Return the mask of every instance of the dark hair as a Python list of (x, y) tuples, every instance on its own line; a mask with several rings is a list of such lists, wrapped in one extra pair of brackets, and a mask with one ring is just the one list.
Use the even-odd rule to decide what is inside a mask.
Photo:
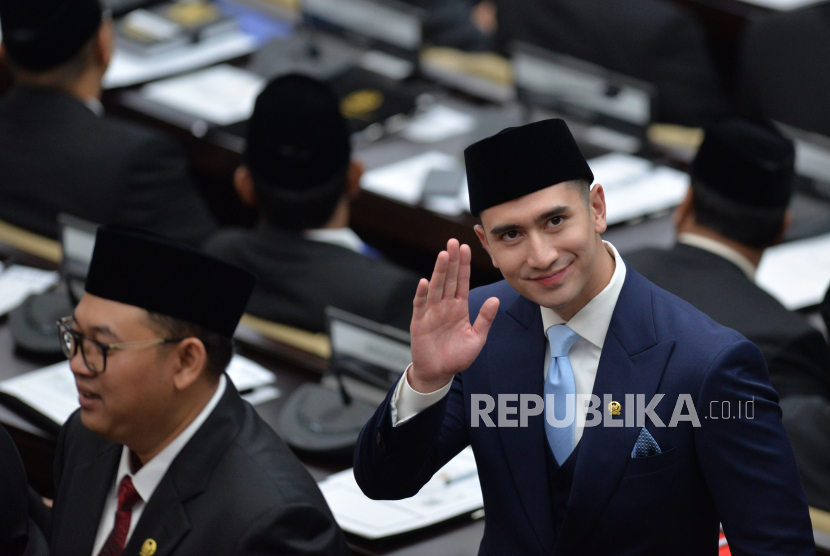
[(218, 379), (224, 372), (232, 358), (234, 349), (232, 340), (216, 333), (209, 331), (198, 325), (176, 318), (148, 311), (148, 316), (152, 324), (156, 326), (163, 337), (176, 338), (187, 338), (194, 337), (200, 340), (206, 348), (206, 359), (205, 370), (211, 378)]
[(44, 70), (31, 70), (18, 65), (9, 58), (9, 66), (14, 77), (22, 83), (40, 86), (49, 86), (58, 87), (70, 85), (79, 79), (86, 70), (98, 41), (98, 33), (96, 32), (80, 49), (67, 60), (57, 66)]
[(286, 188), (259, 178), (253, 174), (254, 185), (262, 212), (269, 223), (278, 228), (297, 231), (321, 227), (329, 221), (345, 191), (348, 172), (348, 165), (331, 178), (321, 183), (310, 185), (305, 188)]
[(567, 182), (573, 187), (578, 188), (581, 197), (586, 206), (588, 206), (590, 202), (590, 194), (592, 182), (586, 178), (579, 178)]
[(781, 230), (786, 212), (786, 206), (769, 208), (749, 206), (729, 199), (704, 184), (700, 180), (692, 179), (695, 219), (698, 224), (709, 227), (724, 236), (753, 248), (763, 249), (773, 245)]

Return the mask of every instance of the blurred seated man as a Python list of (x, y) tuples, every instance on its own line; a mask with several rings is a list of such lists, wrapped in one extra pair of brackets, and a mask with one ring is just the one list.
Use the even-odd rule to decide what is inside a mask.
[(694, 18), (673, 3), (662, 0), (619, 0), (612, 2), (604, 0), (497, 0), (498, 36), (505, 47), (512, 40), (525, 41), (553, 51), (569, 55), (654, 84), (658, 90), (658, 121), (696, 127), (706, 126), (730, 109), (709, 53), (703, 29)]
[(99, 224), (115, 223), (149, 230), (198, 246), (216, 229), (206, 204), (190, 180), (185, 160), (171, 141), (142, 127), (104, 116), (101, 102), (102, 80), (112, 56), (114, 38), (112, 21), (102, 15), (98, 0), (0, 0), (3, 56), (8, 60), (16, 85), (0, 101), (0, 219), (47, 237), (58, 237), (57, 213), (65, 212)]
[(780, 241), (792, 217), (788, 211), (794, 173), (794, 151), (792, 143), (772, 129), (745, 120), (733, 119), (721, 123), (707, 131), (692, 168), (692, 188), (675, 214), (678, 243), (668, 251), (649, 249), (631, 254), (625, 258), (631, 266), (659, 286), (689, 302), (719, 323), (736, 330), (758, 346), (765, 357), (771, 382), (780, 396), (784, 423), (790, 433), (808, 503), (830, 510), (830, 436), (826, 424), (830, 416), (830, 348), (820, 332), (799, 315), (790, 311), (754, 283), (755, 272), (765, 249)]
[(408, 330), (412, 313), (412, 299), (419, 280), (415, 274), (382, 260), (349, 227), (350, 201), (359, 194), (362, 165), (352, 159), (349, 134), (335, 97), (326, 86), (308, 77), (289, 75), (275, 80), (259, 95), (249, 126), (245, 163), (235, 173), (235, 187), (244, 204), (260, 208), (262, 220), (256, 229), (231, 229), (218, 232), (205, 246), (206, 251), (255, 273), (259, 280), (247, 310), (260, 317), (313, 331), (323, 331), (325, 326), (324, 307), (333, 306), (375, 321)]
[(478, 21), (482, 18), (475, 12), (487, 10), (481, 7), (481, 0), (402, 0), (407, 3), (425, 10), (424, 35), (425, 40), (436, 46), (454, 48), (466, 51), (476, 52), (493, 50), (492, 40), (484, 31)]
[(0, 554), (7, 556), (18, 556), (24, 553), (28, 539), (28, 495), (26, 475), (21, 460), (14, 443), (4, 427), (0, 424)]
[(55, 464), (55, 492), (51, 540), (52, 554), (105, 555), (211, 555), (348, 555), (344, 539), (311, 475), (224, 375), (233, 353), (232, 336), (254, 284), (254, 277), (243, 270), (154, 234), (105, 226), (99, 229), (84, 294), (73, 315), (59, 322), (61, 340), (73, 371), (81, 406), (64, 425), (59, 436)]
[(830, 0), (813, 6), (797, 10), (778, 12), (750, 23), (745, 30), (741, 52), (741, 73), (738, 98), (744, 111), (752, 115), (767, 117), (799, 128), (830, 136), (830, 107), (827, 102), (827, 91), (830, 86), (830, 73), (825, 69), (830, 58)]

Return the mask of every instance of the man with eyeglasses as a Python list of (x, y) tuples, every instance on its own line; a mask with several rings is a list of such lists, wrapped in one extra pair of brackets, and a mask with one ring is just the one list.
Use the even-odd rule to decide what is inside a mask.
[(122, 228), (102, 227), (99, 231), (84, 294), (73, 315), (58, 322), (60, 338), (75, 378), (81, 407), (65, 424), (59, 437), (55, 466), (55, 497), (51, 543), (53, 554), (87, 556), (199, 554), (349, 554), (345, 541), (313, 479), (292, 453), (241, 397), (224, 372), (233, 354), (232, 335), (255, 284), (252, 274), (162, 237)]

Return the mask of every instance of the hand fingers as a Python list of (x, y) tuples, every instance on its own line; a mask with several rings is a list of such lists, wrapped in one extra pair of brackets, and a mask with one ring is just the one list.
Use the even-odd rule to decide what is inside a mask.
[(470, 264), (471, 260), (471, 251), (469, 246), (465, 244), (460, 246), (459, 261), (459, 265), (457, 283), (456, 296), (462, 299), (467, 299), (469, 293), (470, 285), (471, 268)]
[(447, 271), (449, 255), (446, 251), (442, 251), (437, 257), (436, 262), (432, 276), (429, 282), (429, 288), (427, 298), (427, 304), (435, 304), (441, 301)]
[(447, 250), (449, 257), (448, 268), (443, 291), (443, 299), (451, 299), (455, 297), (456, 293), (459, 270), (459, 242), (455, 239), (450, 239), (447, 244)]
[(492, 297), (485, 301), (485, 302), (482, 306), (473, 326), (474, 331), (480, 336), (486, 338), (490, 328), (497, 314), (499, 303), (498, 298)]
[(415, 296), (413, 300), (413, 322), (422, 319), (426, 311), (427, 294), (429, 283), (426, 279), (422, 278), (419, 282), (417, 287)]

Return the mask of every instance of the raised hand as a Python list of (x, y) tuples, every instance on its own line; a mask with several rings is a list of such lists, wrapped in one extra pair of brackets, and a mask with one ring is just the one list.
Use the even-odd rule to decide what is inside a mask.
[(413, 364), (408, 373), (409, 384), (416, 391), (426, 393), (438, 390), (452, 380), (453, 376), (469, 367), (478, 355), (485, 344), (488, 332), (497, 313), (499, 302), (498, 298), (490, 298), (482, 306), (474, 324), (470, 324), (468, 302), (471, 252), (468, 245), (460, 245), (456, 239), (450, 239), (446, 249), (438, 255), (431, 280), (421, 279), (413, 303), (413, 316), (410, 329)]

